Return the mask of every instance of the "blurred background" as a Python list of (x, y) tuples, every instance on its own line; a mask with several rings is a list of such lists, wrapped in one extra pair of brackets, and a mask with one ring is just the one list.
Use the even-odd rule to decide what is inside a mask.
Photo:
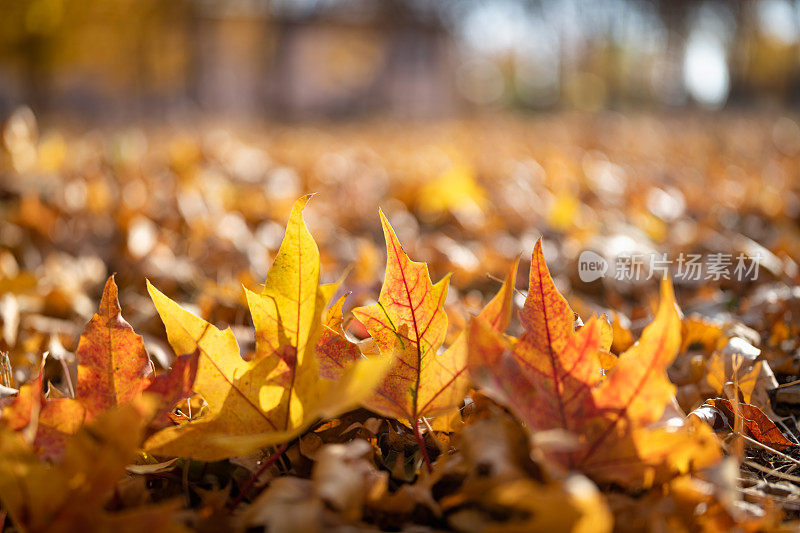
[(608, 277), (587, 284), (578, 279), (576, 261), (582, 250), (594, 249), (610, 259), (629, 253), (759, 254), (762, 259), (758, 280), (676, 280), (681, 308), (725, 320), (733, 312), (776, 346), (774, 369), (794, 376), (800, 366), (799, 293), (800, 264), (800, 1), (570, 0), (0, 0), (0, 354), (8, 353), (21, 383), (45, 351), (71, 362), (79, 332), (97, 306), (105, 278), (116, 271), (123, 311), (163, 367), (170, 365), (163, 330), (145, 290), (145, 277), (167, 294), (219, 326), (232, 325), (245, 351), (252, 347), (253, 332), (241, 285), (257, 290), (279, 246), (290, 207), (300, 194), (318, 192), (304, 215), (321, 250), (324, 281), (333, 281), (350, 269), (342, 289), (352, 292), (345, 309), (372, 302), (379, 293), (386, 254), (376, 209), (383, 208), (412, 259), (428, 262), (434, 281), (454, 272), (447, 302), (452, 337), (497, 289), (514, 258), (522, 257), (518, 288), (526, 291), (528, 263), (536, 238), (544, 236), (546, 258), (560, 286), (583, 317), (613, 309), (615, 319), (636, 328), (647, 322), (656, 282), (620, 283)]
[(791, 0), (269, 0), (2, 0), (0, 23), (0, 115), (24, 103), (37, 112), (71, 113), (83, 119), (126, 119), (201, 112), (234, 117), (341, 118), (380, 112), (409, 117), (441, 117), (481, 108), (546, 110), (561, 109), (596, 110), (606, 109), (797, 105), (800, 85), (800, 2)]

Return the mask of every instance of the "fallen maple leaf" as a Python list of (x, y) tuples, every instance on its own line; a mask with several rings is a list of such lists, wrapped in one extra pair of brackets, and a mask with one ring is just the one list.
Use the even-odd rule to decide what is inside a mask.
[(61, 456), (67, 439), (82, 426), (85, 416), (85, 409), (81, 403), (71, 398), (61, 398), (48, 401), (43, 394), (43, 367), (38, 376), (21, 387), (18, 395), (11, 404), (4, 409), (2, 419), (10, 429), (20, 432), (28, 442), (34, 444), (43, 459), (55, 459)]
[[(534, 431), (554, 430), (565, 431), (578, 438), (574, 446), (548, 451), (555, 461), (568, 468), (577, 468), (599, 479), (642, 483), (643, 465), (659, 465), (669, 458), (675, 446), (684, 445), (690, 434), (698, 445), (695, 459), (714, 460), (718, 452), (702, 426), (688, 428), (684, 433), (667, 430), (649, 430), (648, 426), (659, 419), (672, 398), (674, 391), (665, 370), (675, 357), (680, 344), (680, 320), (669, 281), (662, 281), (660, 306), (653, 322), (645, 329), (639, 342), (622, 354), (605, 376), (598, 354), (608, 347), (601, 320), (594, 318), (575, 333), (574, 314), (555, 286), (546, 266), (540, 240), (536, 245), (532, 256), (529, 292), (520, 316), (525, 331), (520, 338), (507, 337), (493, 329), (478, 316), (470, 327), (470, 365), (473, 379), (486, 393), (507, 406)], [(687, 461), (682, 459), (671, 464), (687, 467)]]
[(380, 349), (381, 354), (395, 358), (395, 362), (386, 378), (372, 397), (365, 401), (365, 406), (378, 413), (407, 423), (413, 428), (421, 416), (450, 410), (461, 402), (466, 385), (463, 363), (453, 351), (437, 355), (437, 351), (443, 342), (447, 328), (447, 316), (443, 308), (449, 282), (449, 275), (436, 284), (432, 285), (426, 264), (411, 261), (403, 250), (390, 224), (381, 211), (380, 216), (387, 247), (387, 262), (384, 283), (377, 303), (372, 306), (353, 309), (353, 314), (366, 328)]
[[(365, 406), (385, 416), (389, 416), (414, 426), (421, 417), (444, 413), (452, 410), (462, 402), (468, 383), (466, 374), (466, 336), (462, 335), (442, 354), (436, 353), (444, 340), (447, 327), (447, 317), (443, 307), (450, 276), (432, 285), (426, 264), (411, 261), (403, 250), (389, 222), (381, 211), (380, 215), (387, 247), (387, 264), (384, 282), (378, 302), (373, 306), (354, 309), (353, 313), (365, 326), (376, 342), (382, 354), (397, 358), (389, 374), (373, 396), (365, 402)], [(510, 313), (516, 269), (516, 262), (505, 285), (480, 314), (486, 322), (499, 329), (505, 329), (510, 321)]]
[(76, 354), (78, 361), (78, 378), (74, 397), (85, 407), (87, 421), (91, 421), (102, 412), (115, 405), (125, 405), (140, 397), (142, 392), (150, 383), (148, 376), (152, 367), (141, 337), (133, 329), (122, 316), (118, 298), (118, 289), (113, 274), (106, 282), (98, 312), (87, 325), (80, 338)]
[(194, 390), (203, 396), (208, 406), (208, 414), (197, 420), (179, 426), (167, 428), (152, 436), (144, 445), (152, 454), (190, 457), (202, 460), (218, 460), (246, 453), (260, 447), (287, 441), (298, 435), (318, 419), (336, 415), (355, 406), (370, 393), (388, 369), (389, 362), (377, 358), (357, 360), (339, 381), (325, 380), (320, 373), (315, 351), (322, 329), (322, 313), (336, 286), (319, 284), (320, 261), (318, 249), (302, 218), (303, 210), (311, 196), (305, 196), (296, 201), (292, 209), (285, 236), (261, 293), (245, 291), (255, 325), (256, 353), (250, 361), (243, 360), (231, 329), (221, 331), (209, 323), (183, 309), (148, 283), (148, 290), (166, 328), (170, 343), (178, 354), (198, 351), (199, 358)]
[[(366, 328), (376, 343), (384, 359), (393, 358), (395, 362), (385, 380), (379, 385), (374, 394), (364, 401), (364, 406), (384, 416), (395, 418), (415, 429), (423, 456), (429, 464), (418, 426), (421, 417), (440, 415), (454, 410), (462, 403), (468, 386), (466, 337), (462, 334), (444, 353), (437, 353), (445, 338), (448, 320), (443, 307), (449, 283), (449, 275), (434, 285), (431, 281), (426, 263), (412, 261), (404, 251), (390, 223), (380, 210), (380, 216), (387, 247), (387, 261), (384, 281), (377, 304), (353, 309), (353, 314)], [(509, 322), (516, 267), (516, 262), (507, 283), (481, 313), (482, 318), (493, 327), (505, 330)]]
[(159, 413), (163, 413), (188, 393), (192, 386), (196, 355), (191, 354), (177, 358), (172, 371), (155, 379), (148, 375), (152, 367), (141, 338), (123, 318), (118, 300), (118, 289), (113, 275), (107, 280), (98, 312), (86, 326), (80, 338), (77, 350), (78, 376), (75, 397), (48, 399), (43, 396), (43, 374), (41, 370), (38, 377), (22, 386), (17, 397), (3, 412), (3, 418), (13, 430), (24, 430), (34, 436), (32, 440), (44, 458), (57, 459), (62, 452), (66, 438), (110, 408), (137, 402), (147, 390), (161, 397)]
[[(561, 429), (573, 432), (592, 408), (591, 388), (601, 382), (602, 370), (597, 354), (600, 347), (602, 330), (598, 319), (592, 319), (575, 334), (575, 315), (554, 285), (546, 266), (539, 240), (534, 250), (532, 259), (529, 291), (519, 317), (526, 332), (518, 339), (503, 337), (499, 332), (485, 324), (478, 318), (471, 323), (470, 353), (473, 379), (491, 395), (505, 398), (517, 405), (516, 411), (527, 412), (526, 419), (537, 430)], [(513, 357), (505, 357), (505, 353), (513, 353)], [(512, 394), (509, 388), (516, 389)]]

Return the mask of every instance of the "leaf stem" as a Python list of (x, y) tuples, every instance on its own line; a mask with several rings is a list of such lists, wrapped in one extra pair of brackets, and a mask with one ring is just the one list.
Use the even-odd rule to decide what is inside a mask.
[(192, 462), (191, 458), (187, 458), (183, 465), (182, 476), (182, 487), (186, 506), (190, 508), (191, 502), (191, 497), (189, 489), (189, 475), (191, 463)]
[(420, 422), (419, 420), (415, 420), (414, 424), (415, 434), (420, 452), (421, 452), (423, 459), (429, 473), (433, 473), (433, 467), (426, 448), (424, 440), (419, 428)]
[(282, 445), (276, 452), (272, 454), (250, 478), (242, 488), (238, 496), (228, 506), (230, 511), (233, 511), (237, 506), (246, 496), (258, 478), (281, 457), (288, 447), (288, 442)]

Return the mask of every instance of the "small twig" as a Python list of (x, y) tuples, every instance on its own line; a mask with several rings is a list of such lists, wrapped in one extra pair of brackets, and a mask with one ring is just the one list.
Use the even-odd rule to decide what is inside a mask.
[[(797, 502), (784, 497), (779, 497), (774, 494), (770, 494), (769, 497), (772, 502), (780, 505), (786, 510), (797, 510), (798, 508)], [(734, 487), (734, 489), (743, 494), (753, 496), (758, 499), (763, 501), (763, 500), (767, 494), (761, 490), (757, 489), (742, 487)]]
[(424, 423), (426, 427), (428, 432), (433, 433), (434, 430), (433, 430), (432, 426), (429, 421), (426, 417), (422, 417), (420, 420)]
[(782, 419), (777, 419), (774, 421), (784, 429), (784, 435), (788, 435), (788, 438), (796, 444), (800, 445), (800, 443), (790, 429), (785, 423)]
[(752, 461), (743, 461), (746, 465), (757, 470), (774, 477), (800, 484), (800, 477), (784, 473), (777, 470), (768, 468), (757, 463)]
[(799, 384), (800, 384), (800, 379), (778, 385), (777, 389), (785, 388)]
[(63, 357), (57, 357), (62, 367), (69, 390), (72, 398), (75, 398), (75, 392), (68, 367)]
[(740, 437), (750, 443), (760, 447), (777, 455), (785, 459), (798, 465), (800, 465), (800, 461), (773, 448), (756, 440), (751, 438), (746, 435), (739, 433), (735, 433)]
[(420, 431), (419, 425), (419, 420), (415, 420), (414, 425), (416, 439), (425, 464), (429, 473), (433, 473), (433, 467), (426, 448), (423, 437)]
[[(11, 364), (8, 353), (0, 351), (0, 385), (15, 389)], [(0, 519), (4, 516), (0, 514)], [(0, 521), (0, 525), (2, 525), (2, 521)], [(1, 527), (0, 531), (2, 531)]]
[(447, 449), (445, 445), (437, 436), (429, 421), (425, 416), (421, 420), (423, 421), (430, 435), (440, 452), (440, 453), (444, 453)]
[[(495, 276), (491, 274), (487, 274), (486, 277), (494, 281), (502, 284), (506, 281), (502, 279)], [(523, 297), (527, 297), (527, 294), (514, 287), (514, 291), (518, 294)]]
[(288, 447), (289, 443), (287, 442), (282, 445), (276, 452), (272, 454), (250, 478), (241, 490), (239, 494), (229, 505), (229, 510), (233, 511), (237, 506), (246, 496), (259, 477), (279, 459)]

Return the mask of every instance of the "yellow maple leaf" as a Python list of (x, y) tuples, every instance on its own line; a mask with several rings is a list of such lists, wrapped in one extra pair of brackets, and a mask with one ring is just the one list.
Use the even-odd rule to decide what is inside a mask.
[(148, 289), (167, 331), (169, 341), (176, 353), (189, 353), (197, 349), (200, 353), (194, 390), (203, 396), (208, 406), (208, 414), (198, 420), (163, 430), (150, 438), (144, 445), (152, 454), (184, 456), (204, 460), (218, 460), (247, 453), (257, 448), (290, 440), (321, 418), (333, 416), (354, 407), (373, 390), (388, 370), (390, 362), (376, 358), (363, 358), (353, 363), (338, 382), (321, 377), (314, 349), (322, 330), (322, 314), (337, 285), (319, 285), (320, 258), (317, 246), (303, 221), (302, 212), (311, 196), (304, 196), (294, 204), (283, 241), (261, 292), (246, 292), (256, 331), (256, 354), (250, 361), (243, 360), (231, 329), (221, 330), (183, 309), (148, 283)]

